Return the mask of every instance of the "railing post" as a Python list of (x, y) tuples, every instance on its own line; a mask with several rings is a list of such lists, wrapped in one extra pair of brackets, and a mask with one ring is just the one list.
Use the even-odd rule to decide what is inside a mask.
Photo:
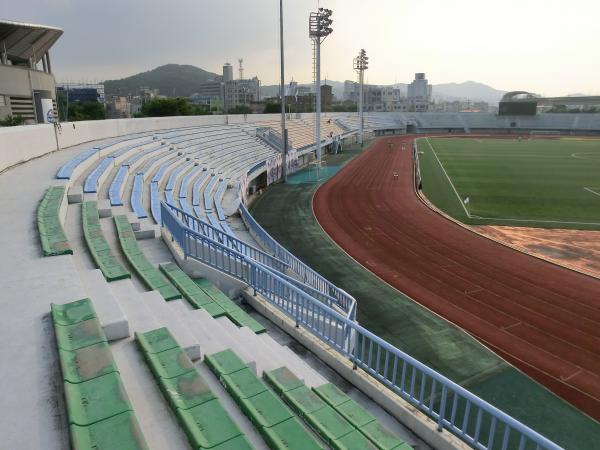
[(444, 431), (443, 430), (443, 423), (445, 412), (446, 403), (447, 397), (447, 386), (443, 384), (442, 391), (441, 402), (440, 406), (440, 410), (438, 418), (438, 423), (437, 430), (440, 432)]
[(359, 334), (355, 329), (354, 332), (354, 346), (352, 354), (353, 354), (353, 370), (356, 370), (357, 368), (358, 355), (359, 341), (358, 336), (359, 338)]

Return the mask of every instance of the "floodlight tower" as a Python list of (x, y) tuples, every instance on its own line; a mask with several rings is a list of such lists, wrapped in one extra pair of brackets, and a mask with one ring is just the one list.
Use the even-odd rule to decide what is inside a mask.
[(313, 63), (316, 105), (315, 106), (315, 127), (316, 153), (317, 165), (321, 163), (321, 147), (320, 124), (321, 102), (320, 75), (320, 47), (323, 42), (333, 31), (331, 27), (332, 21), (331, 17), (332, 13), (331, 9), (319, 8), (317, 12), (311, 12), (309, 18), (309, 36), (313, 41)]
[(364, 71), (368, 69), (368, 58), (364, 49), (361, 49), (357, 57), (353, 59), (353, 64), (354, 70), (358, 71), (359, 79), (359, 100), (358, 105), (360, 125), (360, 131), (359, 136), (361, 148), (363, 145), (364, 119), (363, 102)]

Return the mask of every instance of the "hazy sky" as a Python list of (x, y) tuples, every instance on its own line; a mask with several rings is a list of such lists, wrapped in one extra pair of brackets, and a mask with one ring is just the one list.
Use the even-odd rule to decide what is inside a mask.
[[(341, 81), (355, 78), (351, 61), (360, 48), (366, 48), (371, 64), (366, 76), (370, 83), (410, 82), (416, 72), (425, 72), (432, 84), (476, 80), (504, 90), (525, 90), (548, 95), (575, 93), (600, 94), (600, 40), (598, 36), (600, 3), (596, 0), (321, 0), (320, 5), (334, 10), (334, 32), (324, 43), (322, 76)], [(0, 0), (0, 18), (31, 22), (62, 27), (65, 33), (52, 50), (53, 68), (58, 80), (98, 80), (123, 77), (167, 63), (192, 64), (220, 74), (223, 62), (228, 61), (237, 66), (237, 59), (243, 56), (246, 76), (258, 75), (263, 84), (277, 83), (279, 78), (278, 27), (278, 0)], [(317, 7), (317, 0), (284, 0), (286, 63), (286, 78), (308, 83), (312, 78), (310, 41), (307, 34), (308, 13)]]

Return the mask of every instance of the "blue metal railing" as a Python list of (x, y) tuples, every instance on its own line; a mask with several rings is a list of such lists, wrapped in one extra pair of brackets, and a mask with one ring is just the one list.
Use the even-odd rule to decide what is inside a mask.
[(241, 253), (193, 230), (179, 221), (174, 211), (163, 203), (161, 207), (162, 226), (166, 228), (183, 251), (185, 256), (199, 261), (234, 277), (249, 285), (253, 290), (295, 321), (296, 325), (309, 331), (353, 363), (355, 369), (362, 369), (409, 403), (436, 421), (439, 431), (447, 430), (478, 450), (505, 450), (509, 449), (528, 450), (562, 450), (560, 447), (521, 423), (395, 347), (313, 297), (267, 268)]
[(355, 299), (350, 295), (335, 285), (305, 264), (269, 235), (253, 217), (244, 205), (240, 201), (239, 210), (242, 218), (248, 228), (255, 239), (265, 248), (271, 252), (279, 259), (289, 264), (291, 270), (297, 274), (305, 284), (308, 284), (322, 293), (327, 295), (336, 299), (338, 306), (344, 310), (353, 321), (355, 319), (356, 305)]
[(167, 208), (176, 216), (179, 221), (187, 226), (193, 231), (220, 243), (229, 248), (239, 252), (258, 262), (274, 269), (280, 272), (285, 272), (289, 266), (284, 262), (267, 253), (252, 246), (230, 235), (219, 228), (208, 223), (170, 204), (164, 204), (161, 207), (161, 216), (163, 208)]

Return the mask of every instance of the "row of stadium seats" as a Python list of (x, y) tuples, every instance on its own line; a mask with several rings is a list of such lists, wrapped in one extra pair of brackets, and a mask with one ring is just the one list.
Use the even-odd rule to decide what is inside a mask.
[(83, 299), (63, 305), (50, 305), (63, 381), (72, 446), (73, 450), (106, 449), (140, 450), (147, 449), (147, 445), (124, 387), (105, 335), (101, 327), (90, 299)]
[(65, 188), (62, 186), (54, 186), (47, 189), (37, 208), (37, 225), (42, 249), (44, 256), (53, 256), (73, 253), (70, 245), (64, 231), (60, 217), (61, 215), (60, 211), (65, 195)]
[(211, 389), (174, 338), (170, 333), (165, 327), (143, 333), (136, 333), (136, 340), (141, 351), (170, 406), (176, 415), (191, 444), (194, 449), (235, 450), (251, 450), (252, 447)]
[(208, 366), (219, 379), (235, 402), (258, 430), (268, 444), (273, 449), (323, 450), (321, 446), (302, 425), (296, 416), (290, 410), (252, 371), (232, 350), (228, 349), (221, 352), (206, 356), (205, 361)]
[(130, 277), (130, 274), (116, 258), (110, 248), (101, 228), (99, 217), (97, 202), (93, 201), (85, 201), (82, 206), (82, 223), (84, 238), (86, 242), (87, 246), (96, 265), (102, 272), (107, 281), (113, 281)]

